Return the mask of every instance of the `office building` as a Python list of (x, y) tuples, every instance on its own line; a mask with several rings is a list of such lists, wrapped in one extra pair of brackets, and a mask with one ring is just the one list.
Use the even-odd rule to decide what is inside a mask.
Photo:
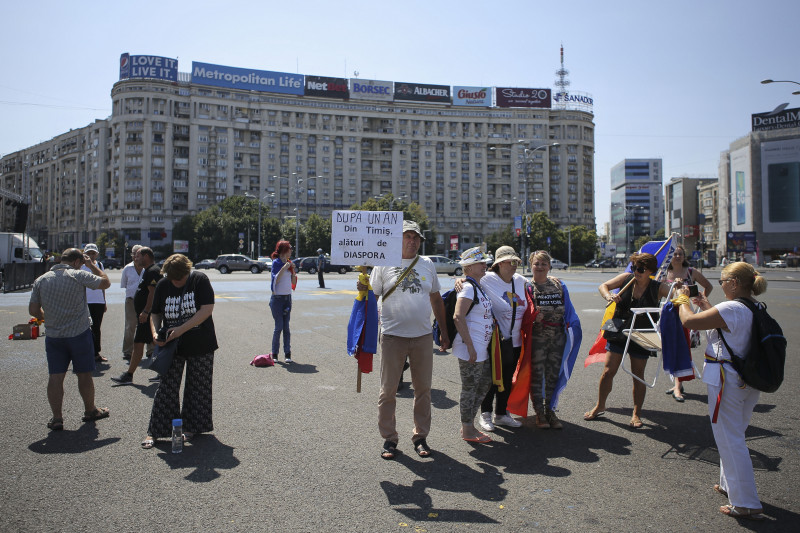
[(671, 179), (665, 187), (666, 229), (666, 235), (677, 233), (677, 242), (684, 246), (689, 258), (695, 250), (701, 250), (700, 242), (707, 242), (701, 238), (705, 236), (704, 227), (706, 223), (705, 211), (701, 205), (700, 188), (715, 183), (717, 179), (708, 179), (684, 177)]
[(637, 238), (646, 235), (652, 235), (660, 228), (664, 228), (664, 215), (662, 183), (662, 159), (626, 159), (611, 168), (611, 205), (610, 210), (611, 236), (610, 240), (615, 247), (618, 259), (626, 258), (634, 251), (633, 244)]

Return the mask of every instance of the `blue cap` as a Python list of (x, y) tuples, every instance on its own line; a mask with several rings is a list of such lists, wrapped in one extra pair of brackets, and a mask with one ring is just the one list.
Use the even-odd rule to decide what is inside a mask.
[(182, 419), (173, 419), (172, 422), (172, 426), (182, 426)]

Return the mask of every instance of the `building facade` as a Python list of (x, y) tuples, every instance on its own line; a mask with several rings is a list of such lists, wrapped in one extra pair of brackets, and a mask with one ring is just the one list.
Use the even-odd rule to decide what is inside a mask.
[[(458, 235), (461, 249), (481, 243), (486, 236), (512, 223), (515, 215), (545, 211), (558, 225), (579, 224), (594, 228), (594, 114), (583, 109), (513, 108), (514, 100), (493, 100), (484, 90), (482, 106), (455, 105), (467, 92), (453, 88), (453, 97), (441, 102), (414, 101), (407, 84), (393, 83), (394, 99), (386, 99), (385, 82), (353, 79), (322, 83), (319, 77), (305, 76), (305, 91), (300, 94), (277, 94), (260, 90), (215, 86), (217, 80), (195, 63), (193, 73), (177, 73), (174, 80), (123, 78), (111, 90), (113, 110), (109, 118), (1, 158), (0, 186), (31, 198), (28, 231), (48, 248), (55, 249), (95, 240), (100, 233), (114, 231), (133, 242), (155, 245), (171, 243), (173, 226), (182, 216), (195, 214), (233, 195), (254, 195), (281, 218), (299, 213), (301, 222), (312, 212), (323, 217), (387, 193), (422, 206), (437, 234), (437, 252), (443, 252), (452, 235)], [(531, 153), (525, 161), (526, 148), (557, 144)], [(442, 101), (445, 88), (426, 92)], [(4, 227), (11, 211), (0, 211)]]
[(702, 250), (701, 242), (709, 242), (704, 240), (705, 236), (706, 217), (701, 199), (700, 188), (716, 183), (717, 179), (704, 179), (684, 177), (671, 179), (665, 187), (665, 197), (666, 223), (665, 228), (666, 236), (676, 232), (678, 239), (678, 243), (684, 246), (689, 258), (695, 250)]
[[(726, 255), (730, 258), (740, 258), (745, 253), (748, 260), (755, 260), (757, 251), (758, 261), (769, 260), (788, 252), (797, 252), (800, 245), (800, 126), (800, 109), (785, 110), (784, 115), (795, 114), (794, 127), (756, 131), (731, 143), (728, 150), (722, 152), (719, 165), (719, 235), (717, 248), (718, 256)], [(754, 129), (759, 118), (763, 115), (753, 115)]]
[(652, 235), (660, 228), (664, 227), (664, 209), (662, 185), (662, 159), (626, 159), (611, 168), (611, 204), (610, 209), (611, 241), (615, 246), (618, 258), (626, 258), (634, 251), (633, 244), (637, 238), (646, 235)]

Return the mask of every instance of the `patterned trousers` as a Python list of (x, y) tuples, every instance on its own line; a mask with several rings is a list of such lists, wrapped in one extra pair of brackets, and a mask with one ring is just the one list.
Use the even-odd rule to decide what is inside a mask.
[(488, 359), (481, 362), (471, 363), (465, 360), (459, 359), (459, 368), (462, 385), (462, 389), (460, 397), (460, 412), (462, 424), (470, 424), (474, 423), (474, 419), (492, 383), (491, 368), (491, 361)]
[[(182, 418), (184, 431), (190, 433), (201, 433), (213, 431), (212, 409), (212, 389), (214, 352), (187, 357), (176, 354), (168, 371), (162, 378), (155, 395), (147, 434), (155, 438), (166, 438), (172, 435), (172, 419)], [(184, 366), (187, 366), (182, 408), (180, 402), (180, 387)]]
[(551, 401), (559, 377), (561, 362), (566, 341), (562, 328), (546, 327), (542, 335), (532, 334), (532, 345), (531, 397), (535, 412), (541, 412), (544, 404)]

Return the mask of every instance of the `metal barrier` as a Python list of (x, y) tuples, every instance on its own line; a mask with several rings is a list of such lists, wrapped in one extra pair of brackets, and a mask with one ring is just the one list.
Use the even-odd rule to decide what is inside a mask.
[(2, 284), (2, 292), (6, 293), (31, 288), (35, 279), (46, 272), (53, 263), (39, 263), (7, 263), (3, 265), (3, 271), (0, 277)]

